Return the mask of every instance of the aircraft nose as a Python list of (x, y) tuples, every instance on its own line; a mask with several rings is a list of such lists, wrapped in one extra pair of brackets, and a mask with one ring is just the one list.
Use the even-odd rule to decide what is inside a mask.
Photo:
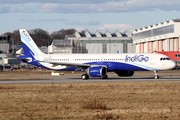
[(173, 61), (171, 61), (168, 66), (171, 68), (169, 69), (174, 69), (172, 68), (176, 67), (176, 63)]

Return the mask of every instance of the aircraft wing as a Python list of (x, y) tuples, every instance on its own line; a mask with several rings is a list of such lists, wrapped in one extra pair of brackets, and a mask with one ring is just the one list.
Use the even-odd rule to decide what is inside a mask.
[(62, 65), (63, 66), (68, 66), (81, 67), (89, 67), (92, 65), (90, 64), (86, 64), (78, 63), (74, 63), (60, 62), (54, 62), (44, 61), (36, 60), (34, 61), (48, 63), (53, 65), (54, 66)]

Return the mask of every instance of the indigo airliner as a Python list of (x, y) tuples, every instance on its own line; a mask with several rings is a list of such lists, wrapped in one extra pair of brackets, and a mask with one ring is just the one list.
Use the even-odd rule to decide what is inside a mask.
[(176, 66), (175, 62), (171, 60), (168, 56), (162, 54), (154, 53), (133, 53), (101, 54), (46, 54), (41, 51), (40, 50), (31, 37), (25, 29), (21, 29), (19, 30), (23, 48), (24, 54), (23, 56), (19, 56), (17, 59), (23, 62), (44, 68), (57, 71), (82, 71), (86, 72), (80, 77), (84, 80), (89, 78), (90, 77), (98, 77), (104, 79), (108, 78), (107, 77), (107, 72), (114, 72), (119, 76), (125, 77), (126, 76), (133, 76), (135, 70), (136, 71), (154, 71), (155, 75), (155, 79), (158, 79), (157, 71), (159, 71), (171, 69), (175, 67)]

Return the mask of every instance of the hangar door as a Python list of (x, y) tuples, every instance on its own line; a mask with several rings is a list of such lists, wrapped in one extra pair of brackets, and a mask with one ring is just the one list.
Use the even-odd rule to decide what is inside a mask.
[(118, 50), (120, 52), (118, 53), (123, 53), (123, 43), (107, 43), (107, 53), (117, 53)]
[(88, 43), (90, 44), (86, 44), (86, 48), (88, 51), (88, 53), (102, 53), (102, 44), (100, 43)]

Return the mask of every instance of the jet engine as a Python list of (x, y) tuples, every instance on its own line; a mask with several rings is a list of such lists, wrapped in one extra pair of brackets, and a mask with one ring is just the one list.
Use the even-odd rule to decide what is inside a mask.
[(88, 71), (88, 74), (92, 77), (102, 77), (102, 78), (106, 76), (107, 76), (107, 68), (102, 66), (93, 66), (95, 67), (90, 67)]
[(134, 71), (117, 71), (115, 72), (118, 76), (125, 77), (129, 77), (134, 75)]

